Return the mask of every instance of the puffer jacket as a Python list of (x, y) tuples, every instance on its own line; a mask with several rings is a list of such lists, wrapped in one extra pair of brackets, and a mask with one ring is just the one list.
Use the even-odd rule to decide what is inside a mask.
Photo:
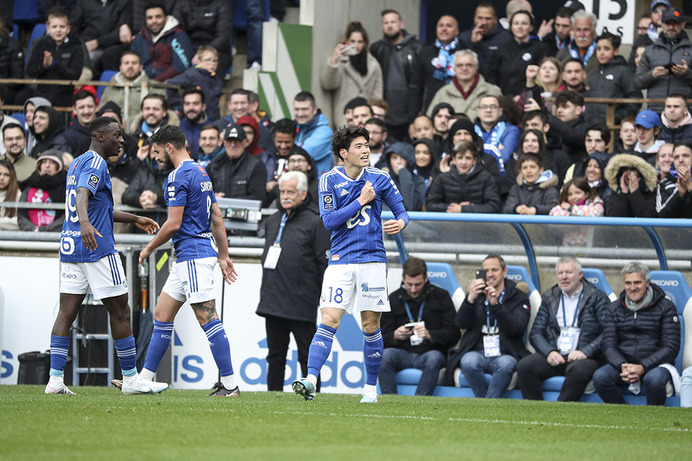
[[(537, 182), (533, 184), (522, 183), (513, 185), (510, 190), (504, 206), (502, 212), (506, 214), (514, 214), (518, 206), (523, 204), (529, 207), (536, 207), (536, 215), (547, 215), (553, 207), (559, 203), (559, 194), (557, 189), (558, 177), (550, 172), (545, 181)], [(521, 181), (521, 175), (517, 181)]]
[[(657, 217), (655, 205), (655, 193), (657, 181), (657, 175), (655, 169), (643, 159), (637, 156), (628, 154), (620, 154), (612, 157), (605, 170), (605, 177), (613, 191), (606, 202), (606, 216), (619, 217)], [(634, 192), (624, 194), (620, 189), (621, 169), (636, 169), (640, 174), (640, 188)]]
[(189, 0), (176, 2), (173, 13), (180, 25), (187, 33), (192, 43), (196, 47), (203, 45), (211, 46), (220, 52), (230, 53), (230, 37), (233, 31), (233, 15), (228, 0)]
[[(581, 281), (583, 292), (578, 308), (577, 327), (581, 329), (577, 349), (584, 353), (588, 358), (598, 358), (602, 352), (602, 329), (610, 302), (606, 294), (582, 277)], [(530, 342), (537, 352), (546, 357), (553, 351), (558, 351), (558, 340), (560, 336), (560, 329), (557, 318), (558, 313), (561, 302), (562, 290), (556, 285), (542, 294), (542, 302), (529, 335)]]
[(680, 124), (675, 128), (671, 128), (664, 112), (661, 115), (661, 120), (662, 122), (661, 131), (656, 138), (657, 140), (661, 140), (675, 144), (681, 142), (692, 143), (692, 115), (688, 112), (685, 116)]
[(100, 0), (82, 1), (77, 2), (70, 14), (70, 21), (72, 28), (78, 35), (83, 42), (97, 39), (99, 50), (115, 45), (120, 44), (119, 29), (121, 25), (130, 23), (132, 18), (132, 11), (131, 0), (107, 0), (104, 5)]
[(499, 187), (493, 176), (477, 163), (473, 170), (465, 175), (461, 175), (453, 164), (449, 172), (443, 173), (433, 181), (428, 191), (426, 202), (426, 210), (445, 212), (450, 203), (458, 203), (467, 201), (472, 204), (462, 206), (462, 212), (469, 213), (498, 213), (501, 205)]
[[(20, 79), (24, 78), (24, 54), (21, 46), (19, 42), (13, 39), (6, 33), (0, 31), (0, 78), (7, 79)], [(22, 84), (2, 84), (1, 87), (14, 93), (21, 90)], [(6, 102), (11, 100), (10, 95), (7, 90), (5, 93)]]
[(494, 27), (478, 42), (473, 42), (471, 38), (472, 32), (472, 28), (462, 32), (459, 34), (460, 45), (459, 49), (471, 49), (477, 53), (479, 61), (479, 71), (482, 75), (487, 76), (487, 71), (492, 67), (494, 58), (498, 52), (501, 52), (509, 41), (513, 41), (512, 35), (505, 30), (500, 23), (496, 23)]
[(518, 43), (516, 40), (512, 39), (503, 44), (501, 52), (494, 53), (494, 59), (489, 62), (490, 67), (485, 74), (487, 80), (491, 83), (499, 86), (503, 94), (508, 95), (515, 96), (520, 94), (526, 85), (526, 68), (530, 65), (539, 65), (543, 58), (548, 54), (545, 46), (540, 40), (532, 39), (525, 43)]
[(220, 192), (224, 193), (226, 198), (232, 198), (256, 200), (264, 201), (266, 197), (266, 168), (260, 159), (251, 155), (248, 151), (244, 151), (242, 155), (237, 159), (231, 159), (225, 154), (221, 155), (212, 161), (207, 170), (216, 193)]
[(636, 363), (643, 366), (645, 373), (658, 366), (665, 363), (674, 364), (680, 348), (681, 338), (680, 320), (675, 305), (667, 299), (663, 290), (654, 284), (650, 284), (653, 294), (652, 303), (634, 313), (625, 306), (625, 291), (621, 293), (620, 298), (610, 304), (603, 328), (603, 349), (606, 360), (618, 370), (623, 363)]
[[(635, 88), (633, 76), (623, 56), (617, 55), (611, 61), (598, 67), (598, 71), (591, 74), (588, 80), (588, 89), (584, 96), (594, 98), (642, 98), (642, 92)], [(586, 103), (585, 119), (590, 123), (606, 123), (606, 105), (602, 104)], [(615, 123), (619, 124), (622, 119), (630, 115), (636, 115), (641, 104), (617, 104), (615, 111)]]

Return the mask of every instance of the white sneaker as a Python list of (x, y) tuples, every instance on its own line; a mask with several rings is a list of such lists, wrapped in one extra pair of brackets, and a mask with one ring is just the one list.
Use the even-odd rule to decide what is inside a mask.
[(45, 394), (60, 394), (75, 395), (75, 393), (69, 390), (65, 385), (63, 381), (57, 382), (48, 382), (44, 391)]
[(123, 380), (122, 389), (122, 393), (127, 395), (140, 394), (156, 394), (164, 391), (170, 386), (166, 383), (155, 382), (141, 377), (138, 374), (135, 379), (130, 384)]
[(262, 69), (262, 67), (260, 63), (256, 61), (254, 62), (253, 62), (249, 68), (250, 70), (261, 71)]

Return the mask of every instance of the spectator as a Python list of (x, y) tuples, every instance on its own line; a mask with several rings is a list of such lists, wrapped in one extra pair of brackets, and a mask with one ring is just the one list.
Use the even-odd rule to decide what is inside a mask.
[(192, 159), (196, 161), (199, 150), (199, 137), (203, 126), (208, 123), (206, 112), (206, 102), (204, 92), (197, 88), (189, 88), (183, 92), (182, 100), (183, 108), (183, 117), (180, 121), (179, 126), (187, 138)]
[[(454, 70), (455, 74), (452, 78), (450, 83), (439, 89), (430, 102), (432, 108), (443, 102), (450, 103), (455, 113), (463, 113), (473, 121), (477, 115), (476, 109), (481, 98), (488, 96), (500, 96), (501, 92), (498, 87), (487, 82), (478, 70), (478, 56), (471, 50), (461, 50), (454, 53)], [(432, 109), (428, 113), (432, 117)]]
[(571, 8), (562, 6), (557, 12), (552, 24), (554, 31), (541, 38), (547, 49), (547, 56), (556, 56), (557, 53), (568, 46), (570, 42), (572, 29), (571, 16), (575, 11)]
[[(188, 1), (177, 1), (171, 11), (189, 37), (193, 47), (197, 49), (203, 46), (213, 48), (217, 53), (216, 60), (222, 77), (232, 64), (231, 47), (231, 39), (233, 24), (233, 13), (229, 0), (190, 0)], [(197, 57), (201, 64), (205, 67), (201, 54), (198, 50)], [(212, 121), (219, 118), (209, 114)], [(207, 95), (207, 100), (210, 104), (212, 99)], [(216, 65), (213, 70), (209, 72), (216, 72)], [(249, 48), (254, 44), (247, 43)], [(206, 88), (202, 87), (206, 93)]]
[(541, 41), (532, 37), (534, 22), (532, 14), (524, 9), (513, 14), (510, 19), (510, 32), (512, 39), (503, 44), (503, 51), (494, 55), (494, 59), (489, 62), (484, 74), (489, 82), (499, 86), (503, 94), (514, 96), (519, 95), (526, 86), (526, 70), (528, 65), (538, 65), (547, 54), (545, 47)]
[(636, 118), (635, 116), (629, 116), (624, 118), (623, 118), (620, 124), (620, 129), (618, 133), (618, 137), (615, 152), (620, 153), (633, 153), (638, 140), (635, 126)]
[[(18, 201), (28, 203), (65, 203), (66, 175), (61, 151), (49, 149), (41, 153), (36, 165), (36, 171), (27, 179), (19, 185), (23, 191)], [(18, 223), (20, 230), (36, 232), (58, 232), (62, 227), (64, 215), (64, 209), (31, 209), (23, 208), (18, 210)]]
[(351, 123), (346, 123), (353, 126), (358, 126), (362, 127), (369, 119), (373, 118), (373, 114), (372, 109), (367, 103), (364, 98), (357, 98), (358, 100), (362, 99), (362, 103), (353, 106), (352, 113), (352, 119)]
[[(692, 46), (685, 31), (685, 20), (682, 12), (674, 8), (668, 8), (663, 12), (662, 21), (662, 32), (653, 44), (647, 47), (638, 65), (634, 80), (635, 88), (640, 89), (648, 89), (647, 97), (653, 99), (662, 99), (673, 93), (680, 93), (686, 98), (690, 97), (692, 81)], [(646, 107), (660, 113), (664, 109), (660, 103), (651, 103)]]
[(262, 161), (267, 171), (267, 176), (266, 181), (268, 182), (274, 179), (274, 173), (276, 166), (276, 161), (275, 157), (262, 149), (258, 145), (258, 136), (259, 128), (257, 122), (253, 117), (248, 115), (240, 118), (238, 121), (238, 125), (244, 129), (248, 145), (246, 149), (251, 154)]
[(201, 127), (199, 138), (199, 150), (197, 162), (204, 168), (206, 169), (213, 160), (224, 153), (224, 151), (218, 127), (212, 124), (207, 123)]
[(289, 171), (299, 171), (305, 174), (308, 179), (308, 194), (311, 198), (309, 206), (313, 207), (317, 210), (319, 210), (318, 197), (318, 177), (316, 173), (316, 166), (314, 161), (310, 155), (298, 146), (291, 152), (288, 159), (288, 167)]
[[(122, 195), (122, 203), (129, 206), (141, 208), (147, 210), (151, 210), (155, 208), (165, 208), (165, 199), (163, 189), (164, 182), (170, 171), (156, 161), (155, 155), (154, 151), (150, 149), (150, 145), (146, 145), (144, 149), (139, 149), (136, 172), (128, 186)], [(164, 222), (167, 214), (163, 211), (152, 214), (145, 214), (160, 223)]]
[(587, 178), (577, 177), (566, 182), (561, 193), (559, 198), (560, 204), (551, 209), (549, 214), (552, 216), (574, 216), (599, 217), (604, 215), (604, 205), (603, 201), (589, 184)]
[[(658, 149), (665, 141), (656, 139), (661, 131), (661, 119), (657, 113), (649, 109), (640, 112), (637, 116), (635, 122), (635, 129), (638, 141), (634, 148), (635, 154), (640, 156), (648, 161), (656, 156)], [(655, 162), (650, 161), (651, 165)]]
[(91, 92), (84, 90), (78, 90), (73, 97), (73, 112), (76, 114), (69, 128), (68, 128), (57, 136), (54, 142), (59, 145), (66, 145), (67, 151), (75, 157), (80, 155), (85, 151), (80, 151), (81, 146), (90, 144), (89, 124), (96, 118), (96, 100), (94, 96)]
[[(47, 34), (33, 42), (27, 61), (25, 73), (26, 77), (31, 79), (52, 80), (78, 80), (86, 61), (85, 49), (80, 39), (71, 33), (70, 23), (66, 11), (59, 7), (55, 7), (48, 11), (48, 19), (46, 24)], [(45, 97), (55, 106), (66, 107), (71, 105), (74, 87), (70, 85), (39, 85), (38, 90), (39, 95)]]
[(416, 368), (422, 370), (421, 377), (416, 389), (415, 395), (432, 395), (438, 382), (440, 370), (445, 366), (447, 351), (460, 339), (460, 332), (454, 321), (456, 312), (449, 293), (445, 290), (429, 282), (427, 274), (427, 265), (422, 259), (410, 257), (403, 263), (402, 286), (390, 295), (390, 311), (382, 314), (381, 325), (384, 347), (383, 360), (379, 375), (379, 383), (382, 394), (397, 394), (396, 373), (406, 368)]
[(692, 166), (692, 145), (688, 143), (679, 143), (675, 145), (673, 152), (673, 160), (674, 172), (677, 177), (675, 184), (676, 188), (670, 194), (665, 202), (658, 194), (659, 189), (657, 189), (656, 208), (660, 217), (665, 218), (692, 218), (692, 181), (690, 178), (690, 170)]
[[(558, 186), (562, 185), (566, 172), (572, 164), (571, 159), (565, 154), (561, 137), (552, 130), (548, 118), (548, 114), (539, 110), (526, 112), (522, 118), (522, 122), (525, 132), (532, 129), (537, 130), (542, 133), (545, 147), (545, 152), (546, 166), (558, 175)], [(520, 137), (520, 146), (523, 145)]]
[(403, 199), (404, 206), (407, 211), (421, 211), (425, 200), (426, 191), (425, 180), (411, 172), (415, 163), (415, 155), (413, 147), (409, 143), (397, 142), (388, 147), (385, 154), (387, 169), (390, 175), (400, 192)]
[(551, 170), (544, 170), (544, 160), (542, 156), (530, 153), (524, 153), (518, 158), (517, 163), (519, 174), (518, 180), (522, 184), (516, 184), (511, 188), (503, 209), (503, 213), (508, 214), (535, 215), (539, 214), (547, 215), (558, 202), (559, 198), (556, 186), (558, 182), (557, 177)]
[(459, 32), (457, 19), (449, 15), (444, 15), (439, 18), (436, 27), (436, 39), (434, 44), (427, 44), (422, 47), (417, 56), (409, 83), (408, 100), (408, 119), (413, 120), (419, 113), (427, 113), (430, 106), (435, 106), (431, 102), (438, 91), (445, 85), (450, 83), (455, 74), (453, 66), (455, 61), (452, 57), (459, 48)]
[(405, 30), (401, 16), (396, 10), (386, 9), (381, 12), (382, 22), (383, 38), (371, 45), (371, 53), (378, 61), (382, 70), (383, 77), (384, 99), (391, 109), (386, 120), (387, 130), (395, 139), (400, 141), (405, 139), (409, 120), (407, 112), (407, 97), (408, 87), (414, 71), (414, 62), (423, 45), (416, 37)]
[[(498, 255), (490, 254), (484, 259), (475, 279), (468, 286), (467, 295), (457, 313), (456, 320), (457, 326), (466, 331), (456, 352), (448, 358), (446, 376), (449, 382), (456, 367), (460, 364), (464, 378), (477, 398), (500, 398), (509, 385), (518, 361), (529, 354), (523, 340), (530, 317), (530, 307), (528, 295), (528, 288), (524, 282), (519, 285), (511, 279), (507, 279), (507, 268), (503, 258)], [(485, 372), (492, 375), (490, 383), (486, 381)]]
[[(19, 189), (17, 177), (12, 162), (8, 159), (4, 158), (0, 160), (0, 203), (7, 202), (18, 202), (21, 195), (21, 190)], [(0, 230), (6, 231), (7, 230), (15, 231), (19, 230), (16, 207), (0, 207)]]
[(224, 131), (224, 147), (226, 154), (216, 158), (209, 166), (208, 173), (213, 184), (215, 195), (219, 198), (223, 197), (264, 201), (266, 197), (266, 169), (261, 160), (251, 155), (246, 149), (249, 143), (244, 129), (237, 124), (230, 124)]
[[(597, 38), (596, 58), (599, 65), (599, 71), (592, 73), (588, 80), (588, 89), (584, 95), (593, 98), (642, 98), (641, 92), (635, 88), (632, 74), (624, 58), (618, 54), (621, 38), (606, 31)], [(586, 106), (585, 118), (591, 122), (606, 123), (606, 105), (591, 103)], [(622, 119), (630, 115), (634, 115), (638, 112), (640, 104), (618, 104), (615, 109), (615, 124), (619, 124)]]
[(2, 87), (0, 85), (0, 155), (5, 154), (5, 149), (3, 144), (2, 146), (2, 127), (3, 127), (9, 124), (18, 124), (19, 121), (9, 116), (7, 116), (2, 113), (2, 109), (4, 101), (4, 96)]
[[(217, 67), (219, 60), (218, 54), (215, 48), (208, 46), (202, 46), (198, 48), (197, 55), (200, 63), (195, 66), (188, 68), (182, 73), (170, 79), (165, 83), (172, 85), (178, 85), (182, 87), (183, 91), (190, 89), (198, 89), (203, 92), (206, 105), (206, 117), (211, 123), (220, 119), (219, 98), (223, 88), (223, 81), (217, 76)], [(181, 105), (180, 95), (177, 90), (168, 88), (167, 91), (168, 102), (174, 109), (179, 110)]]
[(601, 343), (602, 339), (602, 331), (609, 303), (608, 296), (583, 277), (582, 264), (573, 256), (562, 256), (556, 264), (557, 284), (543, 293), (541, 306), (529, 334), (530, 342), (537, 352), (522, 359), (517, 366), (518, 384), (525, 400), (543, 400), (542, 381), (554, 376), (565, 376), (557, 401), (578, 401), (583, 393), (594, 372), (603, 364)]
[(131, 1), (127, 0), (79, 0), (70, 13), (70, 21), (77, 37), (85, 44), (95, 76), (99, 76), (103, 70), (116, 70), (118, 66), (118, 60), (122, 52), (128, 49), (131, 41), (129, 35), (120, 33), (122, 26), (131, 23), (132, 17)]
[(607, 203), (612, 191), (605, 175), (605, 170), (612, 156), (606, 153), (601, 152), (592, 153), (587, 160), (584, 177), (597, 194), (603, 201), (605, 206)]
[(24, 103), (24, 130), (27, 134), (27, 140), (26, 153), (31, 152), (37, 141), (33, 127), (33, 117), (36, 108), (40, 106), (52, 106), (52, 103), (45, 98), (41, 97), (34, 97), (27, 99)]
[(620, 293), (620, 298), (609, 305), (608, 314), (605, 318), (603, 332), (603, 350), (607, 363), (593, 374), (593, 381), (599, 396), (606, 403), (626, 404), (620, 389), (627, 387), (637, 395), (644, 387), (647, 405), (664, 405), (666, 398), (666, 386), (680, 378), (674, 364), (680, 348), (681, 335), (680, 322), (675, 305), (666, 296), (665, 292), (656, 285), (649, 282), (649, 268), (638, 262), (632, 262), (625, 265), (622, 270), (625, 289)]
[(148, 141), (151, 136), (163, 126), (170, 124), (173, 125), (178, 125), (178, 120), (174, 112), (168, 111), (168, 106), (166, 98), (159, 94), (150, 94), (145, 96), (141, 103), (141, 114), (131, 121), (130, 132), (138, 141), (139, 148), (148, 146)]
[(428, 191), (426, 206), (426, 211), (439, 211), (451, 213), (497, 213), (500, 209), (500, 197), (498, 184), (490, 173), (488, 173), (478, 161), (478, 148), (470, 142), (464, 141), (455, 146), (450, 172), (443, 173), (435, 179)]
[(309, 153), (317, 165), (317, 173), (318, 177), (327, 171), (331, 169), (331, 142), (332, 130), (329, 126), (327, 118), (321, 112), (316, 105), (314, 96), (309, 92), (305, 91), (297, 94), (294, 99), (293, 104), (294, 117), (298, 127), (298, 133), (296, 137), (295, 143)]
[(587, 127), (585, 131), (585, 136), (584, 143), (586, 150), (587, 157), (574, 163), (568, 170), (565, 176), (565, 181), (568, 181), (574, 177), (585, 177), (585, 171), (587, 167), (587, 163), (593, 154), (598, 153), (607, 153), (609, 149), (611, 136), (610, 131), (606, 125), (602, 123), (596, 123)]
[(631, 154), (620, 154), (612, 158), (605, 169), (605, 176), (613, 192), (606, 202), (606, 215), (617, 217), (656, 217), (655, 202), (655, 193), (657, 181), (656, 171), (651, 165), (641, 158)]
[(423, 139), (428, 139), (433, 140), (434, 136), (434, 127), (432, 121), (428, 116), (424, 115), (418, 115), (414, 120), (411, 126), (412, 133), (411, 136), (412, 140)]
[(222, 120), (215, 121), (215, 125), (222, 131), (225, 127), (225, 126), (231, 123), (237, 123), (237, 119), (250, 113), (249, 106), (249, 99), (248, 90), (241, 88), (237, 88), (232, 90), (227, 100), (227, 109), (230, 113)]
[(381, 168), (385, 166), (387, 162), (384, 156), (385, 148), (387, 145), (388, 133), (386, 124), (383, 120), (375, 118), (371, 118), (365, 123), (364, 127), (368, 130), (369, 135), (369, 139), (370, 155), (369, 153), (370, 166)]
[(596, 44), (595, 40), (598, 23), (598, 19), (595, 14), (583, 10), (579, 10), (574, 13), (571, 18), (573, 39), (570, 41), (569, 45), (558, 52), (556, 57), (564, 63), (571, 58), (580, 60), (584, 66), (587, 78), (593, 73), (597, 71), (598, 63), (596, 56)]
[[(381, 120), (386, 121), (389, 116), (389, 105), (384, 99), (380, 98), (370, 98), (367, 102), (370, 106), (373, 112), (373, 117)], [(407, 124), (402, 128), (406, 129), (409, 125)]]
[(4, 156), (0, 156), (3, 160), (7, 160), (11, 162), (13, 167), (13, 173), (19, 182), (21, 182), (28, 178), (36, 169), (36, 160), (26, 154), (26, 135), (19, 124), (15, 123), (5, 125), (1, 128), (5, 152)]
[[(300, 147), (295, 144), (297, 129), (296, 123), (292, 120), (285, 118), (276, 122), (272, 128), (273, 142), (273, 148), (271, 152), (274, 158), (275, 166), (272, 177), (267, 183), (266, 187), (269, 201), (272, 202), (279, 197), (278, 184), (278, 179), (286, 172), (290, 170), (289, 159), (292, 154), (300, 151), (306, 155), (312, 161), (311, 165), (306, 161), (308, 168), (305, 172), (308, 176), (309, 184), (312, 185), (312, 179), (316, 178), (316, 168), (310, 156)], [(317, 203), (315, 194), (311, 203)]]
[(50, 148), (54, 148), (61, 152), (66, 152), (68, 147), (66, 144), (58, 145), (54, 144), (57, 137), (63, 130), (63, 117), (59, 115), (57, 111), (51, 107), (47, 106), (38, 106), (35, 111), (33, 116), (34, 134), (37, 142), (28, 155), (34, 158), (38, 158), (40, 154)]
[(513, 152), (517, 149), (520, 135), (519, 128), (511, 124), (503, 119), (503, 110), (501, 104), (500, 98), (496, 96), (485, 96), (479, 99), (478, 109), (478, 117), (475, 122), (475, 128), (476, 132), (483, 140), (485, 150), (493, 154), (496, 158), (501, 175), (504, 176), (505, 170), (505, 166)]
[(254, 70), (261, 70), (262, 58), (262, 40), (263, 23), (266, 16), (265, 9), (265, 2), (262, 0), (245, 0), (245, 12), (247, 20), (247, 38), (248, 42), (247, 67)]
[[(631, 48), (630, 54), (628, 60), (628, 66), (633, 74), (636, 72), (637, 65), (635, 62), (636, 53), (638, 48), (642, 47), (644, 48), (652, 43), (658, 36), (657, 26), (653, 24), (652, 13), (647, 12), (642, 14), (639, 20), (637, 28), (637, 34)], [(651, 31), (651, 37), (648, 35)]]
[[(165, 90), (153, 87), (143, 90), (148, 87), (149, 77), (143, 70), (140, 56), (133, 51), (128, 50), (121, 54), (119, 72), (114, 75), (110, 80), (111, 83), (115, 83), (121, 86), (106, 86), (101, 96), (100, 105), (102, 107), (109, 102), (113, 102), (125, 110), (123, 122), (126, 128), (130, 125), (140, 112), (140, 103), (147, 94), (164, 94)], [(129, 85), (127, 105), (125, 102), (125, 85)]]
[(661, 182), (671, 170), (676, 171), (673, 167), (673, 156), (674, 144), (667, 142), (660, 147), (658, 152), (656, 158), (654, 166), (657, 172), (659, 185)]
[(298, 348), (298, 359), (303, 375), (307, 375), (308, 348), (316, 330), (316, 319), (324, 270), (327, 266), (327, 256), (330, 245), (329, 235), (322, 222), (316, 209), (309, 206), (311, 199), (307, 192), (308, 186), (307, 178), (302, 172), (287, 172), (279, 180), (281, 211), (269, 217), (265, 223), (265, 244), (262, 256), (263, 272), (259, 304), (256, 313), (265, 318), (267, 337), (267, 387), (269, 391), (283, 391), (286, 359), (290, 336), (292, 332)]
[[(442, 157), (438, 162), (432, 176), (436, 176), (439, 172), (446, 172), (450, 170), (450, 166), (451, 160), (454, 156), (454, 149), (457, 144), (463, 141), (467, 141), (473, 143), (477, 148), (479, 152), (479, 159), (482, 164), (484, 169), (490, 173), (499, 185), (501, 178), (495, 155), (483, 151), (483, 141), (479, 135), (475, 132), (474, 124), (468, 119), (462, 117), (454, 123), (450, 129), (450, 134), (444, 147)], [(439, 155), (434, 153), (435, 157), (439, 159)]]
[[(5, 24), (0, 16), (0, 79), (20, 79), (24, 78), (24, 53), (21, 44), (10, 36), (5, 29)], [(23, 85), (19, 84), (8, 84), (0, 84), (0, 91), (5, 97), (5, 102), (10, 105), (15, 104), (22, 104), (24, 100), (19, 100), (14, 97), (22, 90)]]
[(147, 5), (145, 11), (146, 25), (135, 37), (130, 48), (140, 56), (145, 71), (150, 78), (159, 82), (163, 82), (183, 72), (190, 66), (194, 51), (190, 38), (180, 26), (178, 20), (173, 16), (168, 14), (162, 3), (152, 2)]
[(432, 141), (427, 139), (421, 139), (413, 142), (415, 159), (415, 164), (413, 168), (413, 173), (418, 176), (424, 179), (426, 188), (426, 192), (432, 182), (433, 176), (434, 158), (432, 152), (435, 148)]
[(273, 148), (273, 142), (271, 132), (273, 124), (267, 111), (261, 111), (259, 108), (260, 104), (259, 95), (253, 91), (247, 90), (248, 100), (248, 109), (249, 113), (257, 122), (259, 126), (259, 139), (258, 146), (267, 152)]
[[(320, 74), (320, 83), (323, 89), (329, 91), (334, 89), (334, 108), (344, 107), (348, 101), (357, 96), (367, 99), (375, 97), (380, 99), (383, 95), (383, 84), (382, 71), (378, 62), (368, 51), (368, 34), (360, 22), (354, 21), (347, 25), (346, 32), (342, 40), (336, 47), (326, 64), (322, 66)], [(334, 121), (338, 127), (346, 123), (343, 116), (335, 117)]]
[(692, 117), (689, 112), (686, 97), (679, 93), (674, 93), (668, 95), (665, 101), (665, 106), (661, 118), (662, 125), (660, 133), (656, 136), (657, 140), (661, 140), (675, 144), (681, 142), (688, 143), (692, 142)]
[(562, 78), (565, 84), (565, 89), (574, 91), (583, 95), (586, 90), (585, 82), (587, 78), (586, 70), (582, 61), (575, 58), (571, 58), (563, 62), (563, 67)]
[(545, 138), (543, 131), (532, 129), (526, 129), (519, 138), (519, 145), (516, 152), (514, 152), (506, 166), (507, 173), (500, 181), (501, 195), (506, 198), (510, 190), (516, 185), (520, 185), (524, 182), (521, 176), (518, 159), (525, 154), (533, 154), (541, 158), (543, 169), (552, 172), (552, 176), (547, 180), (556, 188), (560, 181), (558, 177), (558, 170), (556, 165), (552, 158), (549, 158), (546, 151)]
[[(525, 72), (526, 86), (519, 98), (515, 98), (518, 104), (523, 107), (527, 99), (535, 99), (538, 97), (545, 99), (554, 97), (559, 92), (564, 90), (565, 86), (562, 81), (562, 64), (555, 57), (547, 57), (542, 60), (538, 66), (534, 65), (527, 66)], [(552, 101), (543, 101), (548, 112), (552, 112), (553, 106)]]
[[(146, 8), (152, 0), (132, 0), (132, 11), (133, 9), (132, 18), (132, 30), (135, 35), (144, 28), (146, 27), (146, 19), (145, 10)], [(164, 7), (167, 12), (173, 11), (178, 0), (160, 0), (160, 2)]]
[(511, 41), (512, 37), (500, 24), (498, 24), (496, 11), (492, 3), (483, 0), (476, 8), (474, 15), (474, 27), (461, 33), (459, 37), (462, 49), (468, 49), (474, 51), (477, 56), (477, 69), (483, 76), (488, 77), (487, 72), (492, 68), (495, 57), (498, 51)]
[(449, 134), (450, 124), (450, 120), (454, 112), (454, 108), (448, 103), (442, 102), (434, 106), (431, 112), (431, 117), (435, 131), (433, 139), (441, 149), (445, 144)]

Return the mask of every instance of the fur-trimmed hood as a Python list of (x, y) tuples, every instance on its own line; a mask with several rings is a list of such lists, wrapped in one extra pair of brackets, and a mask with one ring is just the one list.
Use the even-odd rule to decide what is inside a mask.
[(621, 170), (625, 168), (636, 169), (644, 180), (644, 184), (650, 192), (655, 190), (657, 183), (657, 175), (655, 169), (645, 160), (637, 156), (629, 154), (619, 154), (612, 157), (605, 169), (605, 176), (612, 190), (617, 192), (619, 188), (620, 182)]
[[(535, 185), (542, 189), (545, 189), (552, 186), (557, 188), (559, 181), (557, 175), (553, 174), (551, 170), (545, 170), (536, 182)], [(516, 181), (519, 186), (524, 185), (524, 180), (520, 172), (516, 177)]]

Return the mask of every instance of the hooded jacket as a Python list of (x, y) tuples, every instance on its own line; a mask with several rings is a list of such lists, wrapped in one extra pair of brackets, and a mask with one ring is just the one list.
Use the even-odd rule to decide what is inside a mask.
[(656, 139), (675, 144), (681, 142), (692, 143), (692, 116), (688, 111), (679, 125), (675, 128), (671, 128), (666, 116), (664, 112), (661, 115), (662, 126), (660, 132)]
[[(606, 216), (623, 217), (657, 217), (655, 206), (655, 192), (657, 181), (657, 175), (655, 169), (643, 159), (637, 156), (628, 154), (620, 154), (612, 157), (605, 170), (605, 177), (613, 191), (606, 204)], [(640, 175), (640, 185), (638, 190), (630, 193), (623, 193), (620, 189), (620, 179), (624, 169), (633, 169), (638, 171)]]
[[(634, 78), (624, 57), (617, 55), (609, 62), (598, 67), (598, 71), (592, 73), (588, 79), (588, 89), (583, 96), (594, 98), (642, 98), (642, 92), (634, 87)], [(590, 103), (586, 105), (585, 118), (590, 123), (606, 123), (606, 105), (602, 104)], [(637, 114), (641, 104), (618, 104), (615, 109), (615, 123), (619, 124), (622, 119), (628, 116)]]
[[(491, 174), (498, 184), (501, 184), (502, 178), (496, 157), (493, 155), (485, 152), (483, 139), (475, 132), (475, 126), (470, 119), (459, 118), (451, 127), (444, 146), (443, 152), (447, 155), (454, 157), (454, 150), (453, 139), (455, 134), (460, 130), (464, 130), (471, 134), (473, 142), (478, 149), (479, 155), (479, 159), (486, 170)], [(438, 155), (437, 162), (433, 176), (439, 175), (439, 161), (440, 157)]]
[(480, 162), (477, 162), (472, 171), (464, 175), (460, 174), (454, 164), (449, 172), (443, 173), (436, 178), (428, 190), (426, 205), (426, 211), (434, 211), (445, 212), (450, 204), (467, 201), (472, 204), (462, 206), (462, 213), (499, 213), (501, 203), (499, 190), (499, 186), (490, 173), (485, 170)]
[[(412, 167), (415, 166), (415, 156), (413, 146), (407, 143), (398, 142), (387, 147), (384, 153), (387, 165), (383, 170), (389, 173), (400, 192), (403, 199), (404, 205), (407, 211), (421, 211), (425, 200), (426, 190), (425, 179), (411, 172)], [(407, 163), (407, 167), (401, 169), (396, 174), (391, 167), (391, 155), (395, 153), (404, 158)]]
[(325, 117), (318, 108), (318, 112), (310, 122), (303, 124), (298, 124), (298, 132), (294, 143), (309, 153), (317, 164), (317, 173), (318, 177), (331, 169), (332, 162), (331, 147), (331, 142), (332, 130), (326, 117)]
[(169, 14), (163, 29), (157, 36), (152, 36), (148, 28), (144, 26), (134, 39), (131, 46), (132, 50), (139, 54), (145, 71), (150, 78), (162, 82), (183, 72), (190, 66), (194, 51), (189, 37), (178, 24), (178, 20), (173, 16)]
[[(37, 96), (27, 99), (24, 103), (24, 108), (23, 113), (26, 114), (28, 104), (31, 103), (34, 107), (34, 109), (41, 106), (45, 106), (52, 107), (52, 103), (47, 99), (43, 97)], [(33, 126), (29, 127), (25, 120), (24, 124), (24, 128), (27, 133), (27, 144), (25, 149), (27, 154), (31, 152), (31, 151), (38, 141), (35, 135), (34, 131)]]
[(546, 170), (534, 184), (527, 184), (518, 176), (517, 183), (510, 190), (504, 206), (502, 212), (506, 214), (516, 214), (516, 208), (520, 205), (525, 205), (529, 207), (536, 207), (536, 215), (547, 215), (553, 207), (559, 203), (559, 194), (557, 189), (558, 179), (550, 170)]
[(34, 158), (38, 158), (41, 153), (50, 148), (54, 148), (63, 151), (69, 151), (67, 144), (57, 145), (54, 142), (59, 134), (64, 130), (62, 118), (56, 110), (51, 107), (47, 107), (47, 112), (49, 116), (49, 123), (48, 127), (42, 135), (35, 135), (37, 140), (29, 155)]
[(620, 298), (609, 305), (603, 328), (603, 350), (606, 360), (613, 366), (619, 369), (623, 363), (636, 363), (642, 365), (645, 373), (664, 363), (674, 364), (680, 348), (681, 340), (681, 328), (676, 306), (666, 298), (665, 292), (655, 284), (651, 283), (649, 285), (653, 291), (653, 299), (649, 305), (635, 312), (627, 308), (625, 304), (625, 292), (620, 293)]

